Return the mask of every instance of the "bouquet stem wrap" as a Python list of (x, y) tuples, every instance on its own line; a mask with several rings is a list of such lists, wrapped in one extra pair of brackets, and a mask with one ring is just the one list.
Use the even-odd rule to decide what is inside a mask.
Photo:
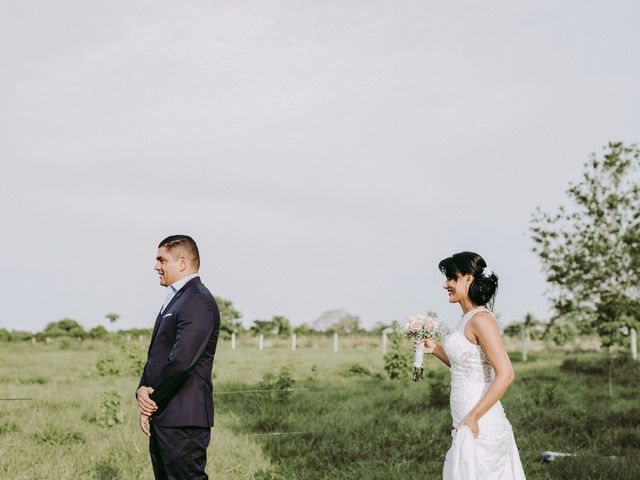
[(415, 350), (414, 360), (413, 381), (417, 382), (423, 379), (424, 373), (424, 344), (421, 342), (416, 342), (415, 345), (416, 349)]

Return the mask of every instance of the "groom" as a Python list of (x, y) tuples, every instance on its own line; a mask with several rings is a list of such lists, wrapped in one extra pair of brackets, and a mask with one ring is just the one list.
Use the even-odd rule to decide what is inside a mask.
[(198, 273), (200, 261), (197, 245), (191, 237), (184, 235), (174, 235), (164, 239), (158, 247), (155, 268), (159, 275), (161, 285), (167, 287), (167, 296), (155, 323), (146, 362), (136, 395), (140, 416), (140, 427), (149, 438), (149, 448), (156, 480), (205, 479), (206, 451), (209, 444), (214, 412), (211, 374), (220, 324), (220, 316), (214, 297), (201, 282)]

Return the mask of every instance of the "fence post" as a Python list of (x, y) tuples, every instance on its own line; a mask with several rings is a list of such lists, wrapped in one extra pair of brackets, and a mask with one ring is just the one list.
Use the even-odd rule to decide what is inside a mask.
[(297, 345), (297, 336), (294, 332), (292, 335), (291, 342), (291, 349), (292, 351), (296, 351)]
[(236, 349), (236, 334), (237, 333), (233, 332), (231, 334), (231, 349), (234, 350)]
[(261, 334), (259, 336), (258, 347), (259, 345), (259, 350), (263, 350), (264, 348), (264, 336), (265, 335)]
[(631, 328), (630, 331), (631, 351), (632, 359), (636, 362), (638, 357), (637, 352), (637, 332), (635, 328)]
[(338, 333), (334, 333), (333, 338), (333, 352), (336, 353), (338, 352)]
[(528, 330), (527, 326), (523, 325), (522, 330), (522, 360), (523, 362), (527, 362), (528, 356), (527, 348), (528, 334)]
[(32, 346), (33, 345), (37, 344), (36, 343), (36, 339), (34, 335), (33, 337), (31, 337)]
[(383, 332), (382, 335), (382, 353), (385, 354), (387, 353), (388, 336), (386, 332)]

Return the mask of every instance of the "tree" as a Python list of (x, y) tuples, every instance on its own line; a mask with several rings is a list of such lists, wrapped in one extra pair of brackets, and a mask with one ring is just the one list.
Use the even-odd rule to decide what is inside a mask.
[(296, 326), (292, 331), (298, 335), (312, 335), (320, 333), (314, 329), (307, 323), (303, 323), (300, 325)]
[(540, 257), (547, 280), (552, 286), (551, 294), (555, 313), (549, 330), (558, 330), (560, 339), (573, 329), (580, 333), (596, 332), (605, 348), (625, 342), (620, 327), (637, 328), (640, 315), (640, 150), (635, 146), (626, 146), (621, 143), (609, 143), (600, 159), (594, 153), (585, 165), (585, 170), (579, 182), (570, 185), (567, 193), (572, 204), (570, 208), (562, 206), (554, 213), (547, 213), (538, 208), (532, 218), (531, 235), (535, 244), (533, 251)]
[(546, 330), (543, 323), (528, 312), (521, 321), (514, 322), (506, 326), (503, 331), (503, 335), (510, 337), (516, 337), (520, 338), (524, 329), (528, 330), (528, 336), (532, 339), (536, 340), (542, 338)]
[(66, 318), (56, 322), (50, 322), (45, 329), (40, 335), (44, 337), (57, 337), (64, 336), (85, 338), (87, 336), (87, 332), (74, 320)]
[(232, 301), (215, 295), (215, 299), (220, 313), (221, 324), (220, 325), (220, 331), (222, 335), (228, 338), (233, 333), (237, 333), (242, 330), (242, 314), (237, 310), (235, 308)]
[(291, 323), (286, 317), (278, 315), (279, 316), (273, 316), (271, 321), (273, 325), (275, 332), (278, 336), (284, 336), (282, 337), (290, 336), (292, 332), (292, 328)]
[(3, 328), (0, 328), (0, 342), (9, 342), (12, 340), (12, 336), (10, 332), (7, 330)]
[(393, 328), (393, 326), (394, 322), (387, 323), (379, 321), (374, 325), (370, 331), (373, 334), (377, 335), (381, 335), (386, 331), (388, 331)]
[(105, 315), (105, 318), (109, 320), (110, 323), (115, 323), (120, 317), (120, 315), (116, 313), (110, 312)]
[(107, 337), (108, 336), (108, 332), (103, 325), (99, 325), (93, 328), (88, 332), (90, 337), (94, 339), (103, 339)]
[(526, 363), (528, 355), (528, 344), (531, 338), (538, 338), (541, 336), (538, 328), (542, 325), (540, 321), (535, 318), (532, 314), (527, 313), (521, 322), (514, 323), (508, 326), (504, 330), (504, 335), (515, 337), (520, 337), (522, 342), (522, 360)]
[(292, 331), (291, 323), (285, 316), (273, 316), (271, 320), (254, 320), (254, 325), (250, 328), (255, 334), (272, 335), (285, 336), (285, 337), (290, 335)]
[(328, 332), (349, 335), (364, 333), (365, 331), (361, 326), (359, 317), (354, 315), (347, 314), (341, 318), (327, 329)]
[(313, 329), (330, 333), (349, 334), (361, 333), (364, 331), (361, 327), (359, 317), (340, 309), (324, 311), (319, 318), (312, 324)]

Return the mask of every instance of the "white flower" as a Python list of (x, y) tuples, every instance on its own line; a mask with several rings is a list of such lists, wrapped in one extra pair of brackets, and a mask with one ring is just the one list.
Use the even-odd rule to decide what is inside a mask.
[(494, 274), (493, 270), (489, 267), (488, 266), (483, 268), (482, 274), (484, 278), (489, 278)]

